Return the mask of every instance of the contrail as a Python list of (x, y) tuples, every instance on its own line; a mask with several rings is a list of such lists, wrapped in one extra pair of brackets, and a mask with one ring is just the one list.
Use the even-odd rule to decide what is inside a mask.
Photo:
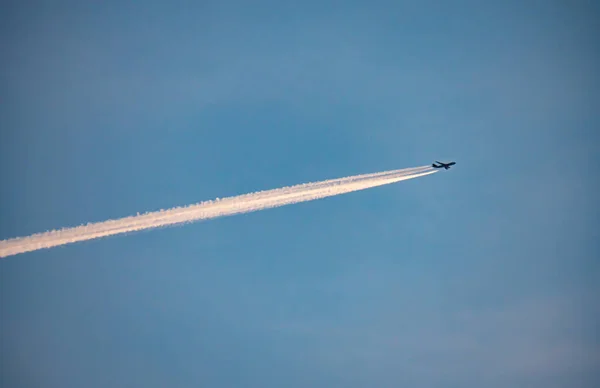
[(303, 184), (208, 201), (187, 206), (179, 207), (111, 220), (41, 233), (0, 241), (0, 258), (37, 250), (114, 235), (150, 229), (251, 212), (328, 197), (388, 184), (432, 174), (438, 171), (428, 166), (418, 167), (367, 174)]

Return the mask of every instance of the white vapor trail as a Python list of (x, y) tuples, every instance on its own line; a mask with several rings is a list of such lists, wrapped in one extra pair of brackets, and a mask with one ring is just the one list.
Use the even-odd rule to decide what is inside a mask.
[(139, 215), (63, 229), (0, 241), (0, 258), (37, 250), (114, 235), (179, 224), (250, 212), (324, 198), (428, 175), (438, 171), (426, 166), (367, 174), (303, 184), (208, 201), (187, 206), (152, 212)]

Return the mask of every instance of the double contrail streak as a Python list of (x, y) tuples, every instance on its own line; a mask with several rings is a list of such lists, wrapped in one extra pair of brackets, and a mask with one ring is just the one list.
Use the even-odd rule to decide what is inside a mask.
[(428, 175), (438, 171), (426, 166), (354, 176), (298, 185), (236, 196), (180, 207), (112, 220), (84, 225), (0, 241), (0, 258), (37, 250), (114, 235), (174, 225), (251, 212), (333, 196)]

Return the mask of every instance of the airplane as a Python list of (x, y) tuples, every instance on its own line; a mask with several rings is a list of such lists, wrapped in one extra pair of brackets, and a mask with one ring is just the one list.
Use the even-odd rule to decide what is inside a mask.
[(443, 163), (438, 161), (435, 162), (439, 164), (437, 166), (434, 162), (432, 165), (433, 168), (445, 168), (447, 171), (450, 167), (451, 166), (457, 164), (454, 162), (447, 163)]

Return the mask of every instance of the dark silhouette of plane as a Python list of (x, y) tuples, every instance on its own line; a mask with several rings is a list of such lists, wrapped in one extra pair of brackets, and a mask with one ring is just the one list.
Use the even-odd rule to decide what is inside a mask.
[(441, 163), (443, 162), (436, 161), (437, 165), (434, 162), (432, 165), (433, 168), (445, 168), (447, 171), (451, 166), (456, 164), (455, 162), (445, 163)]

